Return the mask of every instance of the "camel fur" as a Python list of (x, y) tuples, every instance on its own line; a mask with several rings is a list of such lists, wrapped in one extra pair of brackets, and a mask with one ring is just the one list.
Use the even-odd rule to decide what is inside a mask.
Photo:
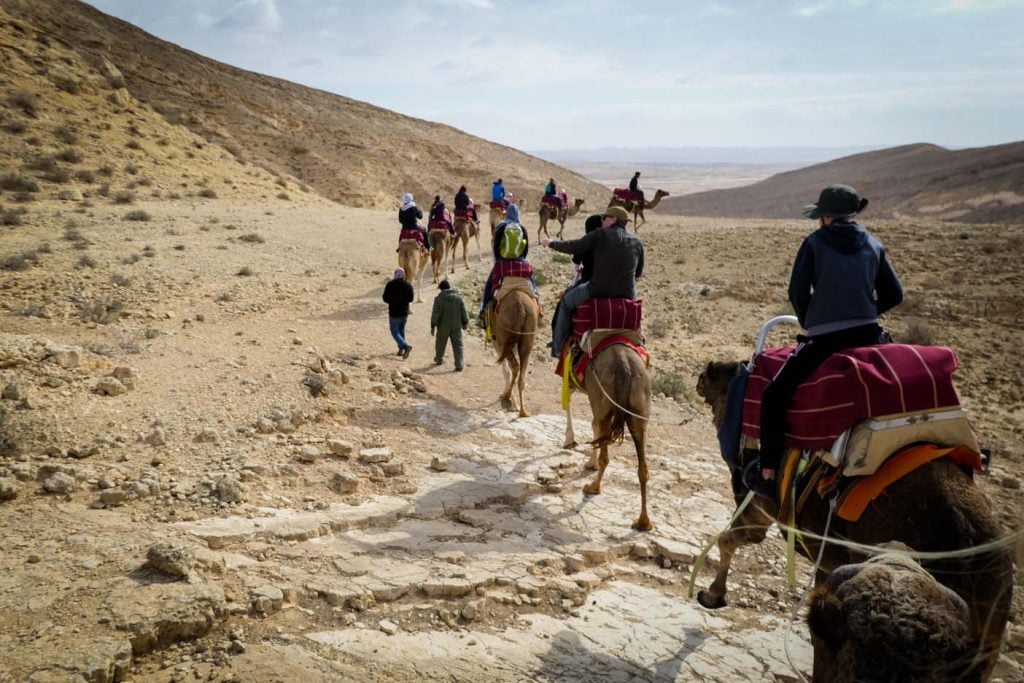
[(415, 282), (416, 302), (422, 303), (422, 281), (426, 268), (429, 256), (420, 250), (419, 243), (414, 239), (400, 240), (398, 256), (398, 265), (404, 269), (406, 281), (411, 283)]
[(814, 649), (813, 682), (850, 683), (869, 680), (888, 681), (982, 682), (983, 660), (976, 657), (979, 651), (977, 635), (971, 627), (970, 609), (963, 599), (950, 589), (940, 584), (915, 561), (902, 552), (889, 551), (859, 564), (840, 566), (815, 589), (809, 599), (808, 623)]
[(478, 249), (478, 260), (482, 261), (482, 249), (480, 243), (480, 227), (478, 223), (467, 218), (455, 217), (453, 224), (455, 233), (455, 237), (452, 243), (451, 254), (451, 273), (455, 273), (455, 252), (459, 243), (462, 242), (463, 260), (465, 268), (469, 269), (467, 256), (468, 246), (470, 238), (475, 238)]
[(533, 297), (521, 290), (515, 290), (502, 299), (492, 319), (493, 342), (498, 355), (498, 363), (502, 365), (506, 386), (500, 398), (501, 406), (507, 410), (514, 410), (515, 406), (512, 397), (513, 386), (518, 384), (519, 409), (519, 417), (529, 417), (525, 405), (524, 394), (527, 369), (539, 322), (539, 305)]
[[(869, 545), (898, 541), (920, 552), (960, 550), (1000, 540), (1002, 533), (989, 504), (970, 476), (949, 459), (941, 458), (925, 464), (894, 483), (868, 507), (857, 522), (847, 522), (833, 515), (828, 536)], [(925, 560), (922, 565), (939, 583), (955, 592), (968, 605), (972, 633), (981, 645), (979, 656), (985, 661), (983, 681), (994, 667), (1009, 614), (1013, 583), (1012, 552), (1002, 549), (995, 549), (963, 557)], [(717, 573), (710, 587), (698, 594), (698, 601), (708, 609), (726, 605), (727, 577), (733, 555), (742, 546), (761, 542), (778, 515), (777, 505), (765, 498), (757, 497), (718, 539), (720, 558)], [(710, 362), (700, 376), (696, 391), (710, 405), (716, 429), (724, 418), (728, 382), (739, 370), (739, 362)], [(828, 501), (812, 494), (797, 521), (800, 529), (823, 535), (829, 515)], [(829, 570), (866, 559), (863, 553), (835, 544), (827, 544), (817, 582), (823, 581)], [(811, 559), (818, 557), (820, 542), (806, 537), (797, 547)]]
[[(586, 495), (600, 495), (602, 479), (609, 461), (608, 446), (623, 439), (627, 427), (630, 432), (637, 455), (637, 468), (641, 497), (641, 512), (631, 526), (638, 531), (650, 531), (653, 527), (647, 509), (647, 485), (649, 473), (646, 457), (646, 429), (651, 410), (651, 387), (646, 365), (636, 352), (623, 344), (613, 344), (603, 350), (589, 362), (586, 372), (584, 385), (592, 410), (593, 439), (590, 443), (592, 447), (588, 468), (598, 470), (595, 479), (583, 489)], [(570, 402), (566, 410), (567, 422), (564, 449), (576, 446)]]
[(659, 189), (658, 188), (653, 199), (641, 201), (623, 201), (613, 195), (607, 207), (620, 206), (626, 209), (626, 211), (633, 214), (633, 220), (634, 230), (638, 231), (640, 225), (646, 222), (644, 214), (644, 209), (652, 209), (656, 207), (664, 197), (669, 196), (669, 192)]
[(547, 228), (547, 223), (550, 218), (559, 221), (559, 227), (557, 239), (562, 239), (565, 223), (568, 217), (574, 216), (580, 212), (581, 208), (585, 201), (583, 198), (578, 198), (573, 201), (571, 208), (563, 206), (561, 209), (557, 209), (549, 204), (541, 202), (539, 212), (538, 242), (541, 236), (541, 231), (546, 236), (550, 237)]
[[(450, 234), (447, 230), (430, 230), (428, 236), (432, 249), (430, 257), (433, 276), (433, 283), (438, 284), (442, 278), (441, 277), (447, 269), (447, 261), (452, 245), (452, 238)], [(454, 254), (451, 255), (452, 261), (454, 261)], [(454, 262), (452, 271), (454, 273)]]

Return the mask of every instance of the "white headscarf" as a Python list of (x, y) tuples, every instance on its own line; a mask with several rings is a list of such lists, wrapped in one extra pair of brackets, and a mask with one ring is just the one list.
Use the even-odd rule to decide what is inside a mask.
[(402, 199), (403, 203), (400, 210), (404, 210), (411, 207), (415, 205), (414, 199), (412, 194), (407, 192), (403, 194)]

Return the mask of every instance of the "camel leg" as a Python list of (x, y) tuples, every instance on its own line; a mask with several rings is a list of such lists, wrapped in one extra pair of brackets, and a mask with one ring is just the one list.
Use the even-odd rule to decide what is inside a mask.
[(416, 303), (423, 303), (422, 294), (423, 287), (422, 284), (426, 269), (427, 261), (425, 257), (421, 257), (419, 265), (419, 271), (417, 279), (416, 294)]
[(518, 385), (519, 407), (519, 417), (530, 417), (526, 409), (524, 395), (526, 381), (527, 369), (530, 355), (529, 350), (524, 350), (524, 345), (529, 344), (533, 342), (525, 338), (520, 339), (519, 353), (520, 363), (519, 362)]
[(463, 250), (463, 257), (464, 267), (469, 270), (468, 257), (469, 235), (468, 233), (461, 238)]
[(600, 449), (597, 447), (590, 448), (588, 457), (584, 467), (587, 471), (597, 471), (599, 467), (599, 455)]
[[(604, 474), (609, 461), (608, 446), (604, 444), (600, 446), (600, 453), (598, 461), (597, 474), (594, 480), (583, 488), (584, 493), (590, 495), (598, 495), (601, 491), (601, 485)], [(596, 447), (593, 453), (597, 453)]]
[(565, 437), (563, 445), (563, 449), (573, 449), (577, 444), (575, 438), (572, 415), (571, 402), (571, 393), (570, 396), (570, 402), (566, 409), (566, 428)]
[(751, 544), (758, 544), (763, 541), (773, 520), (754, 506), (748, 506), (740, 516), (735, 519), (729, 529), (719, 537), (718, 544), (720, 559), (715, 578), (709, 588), (698, 592), (697, 601), (706, 608), (714, 609), (726, 606), (727, 578), (733, 555), (740, 547)]
[(631, 526), (638, 531), (650, 531), (653, 527), (647, 512), (647, 485), (649, 477), (648, 465), (646, 459), (646, 420), (635, 417), (630, 417), (628, 425), (634, 441), (638, 461), (637, 470), (641, 496), (641, 513)]
[(503, 409), (511, 411), (514, 408), (511, 397), (516, 374), (516, 370), (512, 365), (514, 361), (510, 358), (502, 362), (502, 370), (506, 385), (500, 397), (500, 404)]

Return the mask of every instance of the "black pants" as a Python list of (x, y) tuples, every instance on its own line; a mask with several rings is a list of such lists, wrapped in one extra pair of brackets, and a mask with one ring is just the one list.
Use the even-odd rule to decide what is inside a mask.
[(882, 336), (882, 328), (877, 324), (870, 324), (813, 337), (798, 346), (763, 393), (761, 411), (760, 461), (762, 469), (777, 469), (784, 451), (784, 437), (786, 429), (786, 415), (798, 386), (835, 352), (851, 348), (879, 344)]

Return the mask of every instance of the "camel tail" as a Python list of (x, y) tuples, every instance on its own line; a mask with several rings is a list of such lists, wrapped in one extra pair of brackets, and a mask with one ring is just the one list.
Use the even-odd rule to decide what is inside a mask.
[(624, 438), (627, 425), (632, 431), (631, 418), (645, 419), (647, 410), (642, 397), (647, 388), (646, 383), (641, 386), (639, 378), (646, 376), (643, 363), (634, 352), (623, 347), (613, 347), (603, 352), (618, 354), (615, 361), (611, 366), (610, 381), (606, 380), (599, 386), (613, 406), (609, 428), (590, 443), (597, 448), (619, 442)]

